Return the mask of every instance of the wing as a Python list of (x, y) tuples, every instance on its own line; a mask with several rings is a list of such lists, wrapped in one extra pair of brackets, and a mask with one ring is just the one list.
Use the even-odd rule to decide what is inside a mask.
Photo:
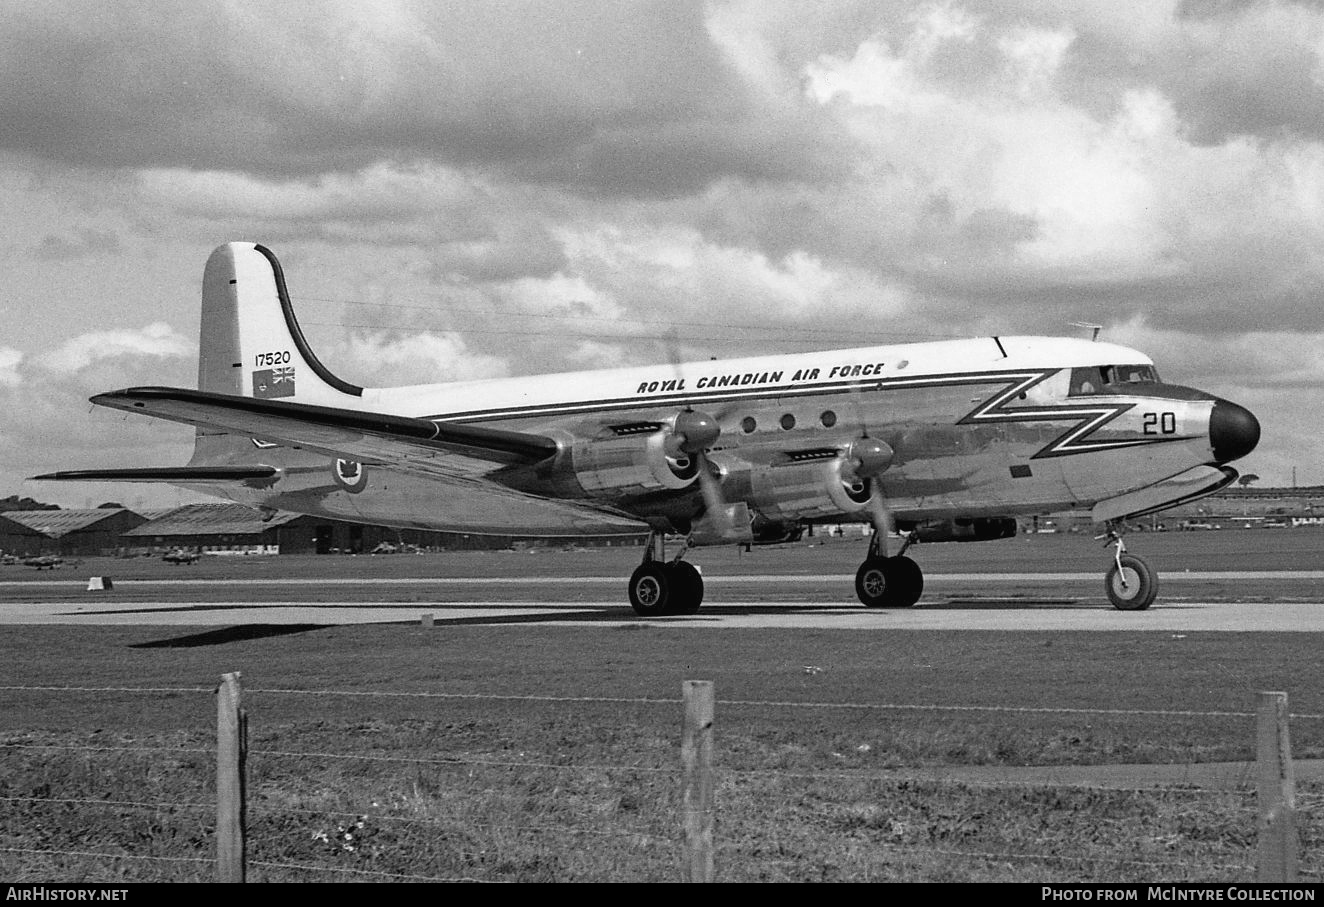
[(134, 413), (271, 440), (314, 451), (413, 472), (450, 477), (484, 475), (503, 465), (536, 463), (555, 454), (559, 447), (553, 439), (543, 436), (475, 426), (440, 424), (424, 419), (165, 387), (138, 387), (93, 396), (92, 403)]

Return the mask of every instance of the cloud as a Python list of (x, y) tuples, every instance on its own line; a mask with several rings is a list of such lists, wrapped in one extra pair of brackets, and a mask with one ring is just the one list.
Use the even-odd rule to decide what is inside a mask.
[(508, 365), (501, 359), (469, 351), (464, 339), (454, 334), (422, 333), (404, 337), (393, 337), (383, 333), (357, 333), (349, 338), (340, 357), (354, 374), (364, 374), (380, 383), (395, 385), (421, 384), (500, 377), (508, 374)]
[[(199, 270), (210, 248), (227, 239), (259, 240), (280, 254), (303, 322), (332, 368), (363, 384), (495, 375), (989, 333), (1076, 333), (1070, 321), (1097, 322), (1155, 356), (1168, 377), (1262, 401), (1274, 419), (1291, 417), (1274, 388), (1311, 402), (1324, 382), (1311, 348), (1324, 332), (1324, 10), (1312, 3), (1191, 0), (1154, 3), (910, 2), (759, 0), (489, 4), (164, 2), (54, 2), (9, 5), (0, 14), (0, 217), (23, 242), (4, 250), (12, 364), (0, 358), (0, 388), (39, 378), (50, 392), (45, 444), (91, 391), (137, 383), (189, 383)], [(126, 325), (172, 325), (157, 336)]]
[(85, 333), (72, 338), (58, 348), (34, 357), (34, 364), (46, 370), (65, 372), (73, 372), (85, 369), (101, 360), (131, 356), (137, 363), (165, 358), (176, 358), (196, 355), (196, 344), (179, 334), (166, 322), (156, 322), (137, 330), (123, 329)]
[(23, 378), (19, 368), (25, 356), (22, 351), (7, 347), (0, 347), (0, 387), (11, 388), (19, 386), (23, 383)]
[(119, 236), (112, 232), (80, 227), (72, 238), (50, 234), (43, 236), (35, 251), (35, 257), (43, 260), (64, 261), (96, 255), (103, 255), (118, 252), (120, 248)]
[(279, 10), (250, 3), (200, 2), (187, 5), (142, 0), (110, 7), (71, 2), (30, 5), (11, 12), (0, 38), (0, 79), (9, 87), (0, 103), (0, 147), (83, 165), (215, 169), (291, 175), (356, 170), (380, 160), (438, 160), (591, 191), (675, 194), (724, 175), (768, 176), (816, 159), (823, 139), (804, 123), (749, 103), (742, 83), (708, 35), (702, 2), (637, 2), (414, 4), (405, 2), (286, 4)]

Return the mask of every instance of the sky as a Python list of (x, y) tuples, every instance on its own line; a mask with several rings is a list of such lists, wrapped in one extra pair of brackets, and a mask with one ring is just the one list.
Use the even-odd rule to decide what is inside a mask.
[(0, 397), (0, 497), (15, 493), (78, 508), (112, 500), (140, 507), (170, 506), (198, 496), (143, 486), (59, 485), (24, 479), (54, 469), (183, 464), (191, 451), (190, 429), (90, 406), (90, 394), (140, 384), (195, 386), (201, 272), (210, 250), (229, 240), (262, 242), (280, 257), (303, 330), (330, 369), (356, 384), (391, 385), (867, 345), (995, 334), (1099, 335), (1150, 354), (1165, 380), (1206, 390), (1250, 407), (1264, 426), (1260, 448), (1237, 465), (1265, 485), (1324, 484), (1324, 144), (1324, 1), (1200, 0), (885, 2), (874, 0), (307, 2), (0, 1)]

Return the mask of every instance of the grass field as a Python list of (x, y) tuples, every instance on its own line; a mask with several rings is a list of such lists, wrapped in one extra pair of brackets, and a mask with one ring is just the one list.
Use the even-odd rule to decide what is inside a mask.
[[(1255, 803), (1247, 791), (1147, 785), (1139, 767), (1134, 790), (962, 781), (960, 767), (1199, 763), (1253, 758), (1255, 694), (1265, 689), (1288, 692), (1296, 758), (1324, 758), (1324, 686), (1319, 677), (1319, 635), (1311, 633), (905, 632), (673, 629), (642, 623), (625, 628), (379, 625), (266, 627), (6, 627), (0, 637), (4, 708), (0, 720), (0, 877), (10, 880), (187, 880), (211, 878), (215, 687), (222, 672), (243, 672), (250, 725), (250, 879), (254, 881), (454, 879), (489, 881), (669, 881), (681, 878), (679, 745), (683, 680), (712, 680), (716, 691), (717, 875), (723, 881), (1244, 881), (1254, 879)], [(245, 571), (431, 570), (552, 569), (597, 573), (635, 556), (620, 551), (381, 559), (331, 558), (246, 562)], [(1300, 784), (1303, 878), (1324, 878), (1324, 789)], [(1092, 570), (1104, 554), (1091, 543), (1035, 540), (1010, 561), (1018, 569), (1062, 569), (1078, 546)], [(759, 570), (852, 569), (854, 550), (830, 545), (815, 554), (755, 552)], [(1233, 563), (1247, 547), (1228, 532), (1203, 534), (1221, 553), (1162, 551), (1172, 563)], [(1259, 556), (1278, 558), (1290, 538), (1306, 549), (1273, 562), (1309, 570), (1319, 533), (1264, 533), (1280, 546)], [(930, 546), (922, 556), (968, 565), (983, 546)], [(707, 569), (752, 569), (749, 561), (727, 554)], [(207, 561), (203, 570), (241, 570)]]
[[(1130, 880), (1251, 879), (1255, 818), (1252, 799), (1239, 793), (1099, 791), (905, 780), (899, 769), (935, 766), (1193, 762), (1252, 758), (1254, 693), (1286, 689), (1294, 714), (1324, 714), (1314, 634), (1213, 634), (1178, 640), (1162, 634), (752, 632), (739, 639), (701, 631), (457, 628), (444, 631), (381, 625), (311, 629), (181, 644), (153, 629), (19, 629), (0, 644), (4, 664), (21, 667), (22, 686), (167, 688), (171, 693), (7, 691), (0, 796), (23, 799), (7, 808), (3, 846), (18, 848), (182, 858), (209, 857), (208, 809), (68, 804), (63, 799), (208, 805), (214, 716), (212, 688), (223, 671), (244, 672), (252, 737), (253, 879), (327, 878), (282, 864), (442, 878), (497, 880), (668, 880), (679, 874), (678, 759), (681, 681), (711, 679), (717, 691), (719, 876), (725, 879)], [(7, 878), (207, 878), (206, 864), (4, 854), (0, 872)], [(1324, 756), (1324, 720), (1302, 717), (1291, 728), (1298, 758)], [(1320, 868), (1321, 819), (1317, 810), (1305, 812), (1305, 868)], [(355, 850), (330, 844), (340, 825), (365, 822)], [(338, 691), (303, 696), (274, 690)]]

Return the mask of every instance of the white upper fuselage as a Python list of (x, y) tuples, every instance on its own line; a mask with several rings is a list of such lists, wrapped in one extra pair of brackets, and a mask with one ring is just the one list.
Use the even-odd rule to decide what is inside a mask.
[(1013, 336), (938, 341), (601, 370), (592, 370), (435, 384), (364, 389), (361, 407), (370, 411), (461, 421), (526, 420), (586, 411), (626, 413), (679, 403), (698, 406), (705, 401), (772, 398), (793, 394), (823, 392), (849, 385), (861, 390), (882, 383), (894, 386), (915, 380), (963, 372), (1059, 369), (1090, 365), (1153, 364), (1149, 356), (1119, 345), (1072, 338)]

